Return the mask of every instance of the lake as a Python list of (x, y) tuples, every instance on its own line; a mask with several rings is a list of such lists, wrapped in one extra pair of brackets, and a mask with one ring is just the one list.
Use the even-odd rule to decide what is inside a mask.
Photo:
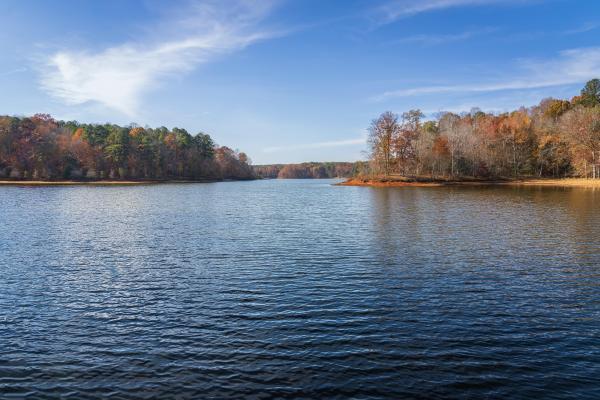
[(600, 391), (600, 191), (591, 189), (534, 187), (479, 187), (379, 188), (331, 186), (332, 180), (270, 180), (266, 181), (109, 187), (0, 187), (0, 398), (69, 398), (392, 398), (557, 398), (599, 399)]

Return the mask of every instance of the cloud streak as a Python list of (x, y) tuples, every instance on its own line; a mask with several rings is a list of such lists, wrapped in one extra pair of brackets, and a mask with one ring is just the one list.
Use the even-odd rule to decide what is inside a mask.
[(485, 29), (468, 31), (452, 34), (421, 34), (400, 38), (392, 42), (394, 44), (412, 44), (435, 45), (466, 40), (475, 37), (492, 33), (498, 30), (497, 28), (489, 28)]
[(70, 105), (76, 105), (92, 102), (98, 103), (121, 112), (129, 116), (135, 116), (138, 111), (142, 97), (149, 90), (157, 86), (161, 80), (177, 74), (188, 72), (200, 65), (212, 61), (215, 57), (244, 48), (250, 44), (282, 34), (259, 29), (258, 25), (270, 12), (274, 5), (272, 1), (235, 0), (226, 4), (215, 2), (192, 3), (185, 15), (169, 22), (166, 26), (175, 26), (184, 30), (183, 34), (168, 33), (169, 39), (150, 42), (129, 42), (97, 52), (82, 50), (64, 50), (51, 55), (42, 68), (41, 85), (46, 92)]
[(6, 76), (15, 74), (23, 72), (26, 72), (27, 70), (26, 68), (22, 67), (23, 68), (19, 68), (12, 70), (1, 72), (0, 71), (0, 76)]
[(493, 82), (472, 84), (426, 86), (389, 91), (372, 97), (372, 101), (382, 101), (392, 98), (434, 94), (492, 92), (507, 90), (537, 89), (542, 88), (582, 83), (600, 75), (600, 47), (573, 49), (562, 51), (557, 58), (549, 61), (529, 60), (522, 60), (518, 63), (520, 71), (519, 78)]
[(397, 0), (388, 2), (381, 6), (378, 10), (382, 17), (385, 24), (399, 19), (413, 16), (418, 14), (464, 6), (480, 6), (493, 4), (502, 2), (499, 0), (415, 0)]
[(562, 32), (563, 34), (568, 35), (574, 35), (582, 33), (586, 33), (597, 29), (600, 27), (600, 23), (593, 23), (589, 22), (584, 24), (580, 27)]
[(284, 151), (302, 150), (309, 149), (317, 149), (335, 147), (358, 145), (364, 145), (366, 142), (366, 138), (362, 138), (352, 139), (335, 141), (317, 142), (318, 143), (301, 144), (285, 146), (277, 146), (264, 148), (263, 151), (265, 153), (272, 153)]

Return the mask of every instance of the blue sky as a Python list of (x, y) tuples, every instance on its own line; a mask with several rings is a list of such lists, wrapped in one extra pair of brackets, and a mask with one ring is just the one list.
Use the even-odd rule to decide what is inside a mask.
[(353, 161), (364, 157), (366, 128), (371, 120), (385, 110), (399, 112), (418, 107), (430, 116), (440, 111), (467, 111), (476, 106), (486, 111), (499, 112), (538, 103), (544, 97), (570, 97), (577, 94), (586, 80), (600, 76), (600, 1), (552, 0), (224, 0), (218, 1), (94, 0), (3, 0), (0, 4), (0, 114), (25, 115), (43, 112), (60, 119), (185, 128), (192, 133), (206, 131), (220, 144), (246, 151), (255, 163), (318, 161)]

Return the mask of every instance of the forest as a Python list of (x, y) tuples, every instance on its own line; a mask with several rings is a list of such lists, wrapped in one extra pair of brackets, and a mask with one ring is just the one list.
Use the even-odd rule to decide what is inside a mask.
[(440, 113), (432, 120), (425, 121), (421, 110), (411, 110), (398, 115), (387, 111), (371, 123), (369, 131), (370, 163), (358, 175), (385, 175), (419, 176), (460, 178), (465, 177), (489, 178), (550, 177), (571, 177), (600, 178), (600, 80), (594, 79), (586, 84), (579, 95), (569, 100), (545, 99), (535, 106), (499, 114), (485, 113), (478, 109), (458, 115), (450, 112)]
[(154, 129), (132, 125), (124, 127), (111, 124), (82, 124), (72, 121), (57, 121), (47, 114), (38, 114), (31, 117), (0, 116), (0, 178), (24, 180), (102, 180), (106, 179), (115, 180), (135, 179), (146, 180), (187, 180), (253, 179), (254, 174), (247, 155), (224, 146), (217, 146), (209, 135), (202, 133), (192, 135), (184, 129), (178, 128), (169, 129), (162, 127)]
[(172, 129), (141, 127), (134, 124), (125, 127), (112, 124), (83, 124), (73, 121), (58, 121), (45, 114), (23, 117), (0, 116), (0, 178), (20, 180), (203, 180), (273, 178), (325, 178), (380, 175), (425, 176), (433, 178), (472, 178), (571, 177), (600, 178), (600, 80), (594, 79), (587, 83), (578, 95), (569, 100), (545, 99), (535, 106), (499, 114), (487, 113), (477, 109), (461, 114), (445, 112), (428, 121), (418, 108), (398, 115), (388, 111), (372, 122), (369, 128), (369, 162), (280, 164), (252, 166), (247, 154), (216, 144), (209, 135), (201, 132), (193, 136), (181, 127)]
[(334, 178), (348, 178), (356, 175), (362, 169), (359, 162), (354, 163), (346, 162), (306, 162), (308, 163), (290, 164), (282, 164), (260, 165), (254, 166), (254, 171), (258, 177), (266, 179), (311, 179)]

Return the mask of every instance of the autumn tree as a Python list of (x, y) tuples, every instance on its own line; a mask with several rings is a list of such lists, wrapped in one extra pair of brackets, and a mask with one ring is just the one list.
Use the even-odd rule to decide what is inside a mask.
[(500, 114), (486, 113), (477, 108), (459, 115), (452, 113), (441, 113), (433, 120), (421, 122), (424, 117), (417, 109), (403, 113), (399, 123), (397, 115), (387, 112), (372, 123), (369, 130), (370, 160), (376, 171), (388, 174), (392, 171), (399, 171), (406, 175), (413, 171), (418, 175), (424, 172), (434, 175), (486, 177), (553, 176), (557, 177), (571, 175), (600, 177), (600, 80), (594, 79), (586, 83), (580, 94), (570, 101), (550, 98), (542, 100), (538, 105)]
[(154, 129), (147, 127), (143, 128), (134, 124), (125, 127), (107, 124), (81, 124), (75, 121), (56, 121), (48, 115), (39, 114), (29, 118), (0, 117), (0, 177), (9, 177), (25, 179), (104, 179), (109, 177), (115, 179), (216, 179), (221, 177), (225, 170), (229, 179), (241, 178), (246, 179), (253, 176), (249, 157), (243, 153), (222, 151), (225, 155), (218, 160), (214, 157), (218, 147), (209, 135), (203, 133), (193, 136), (181, 128), (168, 129), (164, 127)]
[(417, 164), (417, 142), (419, 138), (421, 126), (421, 119), (425, 116), (420, 110), (416, 109), (401, 114), (401, 122), (399, 127), (392, 135), (392, 144), (393, 156), (403, 174), (407, 174), (407, 172)]
[(468, 126), (467, 128), (458, 115), (451, 113), (444, 113), (440, 119), (439, 124), (440, 133), (446, 140), (448, 151), (450, 155), (450, 175), (454, 177), (457, 173), (457, 165), (466, 140)]
[[(600, 177), (600, 171), (598, 165), (600, 162), (600, 105), (593, 107), (578, 107), (564, 114), (561, 120), (561, 126), (565, 138), (569, 142), (574, 164), (580, 174), (587, 177), (589, 172), (591, 172), (593, 179)], [(590, 165), (592, 171), (587, 170)]]
[(586, 83), (585, 87), (581, 90), (580, 97), (577, 101), (578, 105), (582, 105), (585, 107), (594, 107), (600, 105), (600, 79), (592, 79)]
[(439, 164), (436, 158), (437, 156), (435, 150), (436, 141), (439, 139), (439, 130), (436, 121), (426, 121), (420, 127), (418, 136), (415, 141), (416, 171), (417, 176), (423, 171), (431, 173), (432, 178), (435, 174), (435, 169)]
[(400, 126), (398, 122), (398, 115), (388, 111), (383, 113), (380, 117), (372, 121), (368, 131), (369, 132), (368, 141), (370, 148), (372, 158), (379, 168), (386, 176), (390, 174), (395, 161), (393, 158), (393, 145), (396, 138), (398, 138), (400, 131)]
[(543, 100), (540, 106), (543, 110), (544, 116), (545, 116), (553, 121), (557, 121), (560, 117), (572, 107), (570, 102), (566, 100), (547, 99), (549, 100)]

